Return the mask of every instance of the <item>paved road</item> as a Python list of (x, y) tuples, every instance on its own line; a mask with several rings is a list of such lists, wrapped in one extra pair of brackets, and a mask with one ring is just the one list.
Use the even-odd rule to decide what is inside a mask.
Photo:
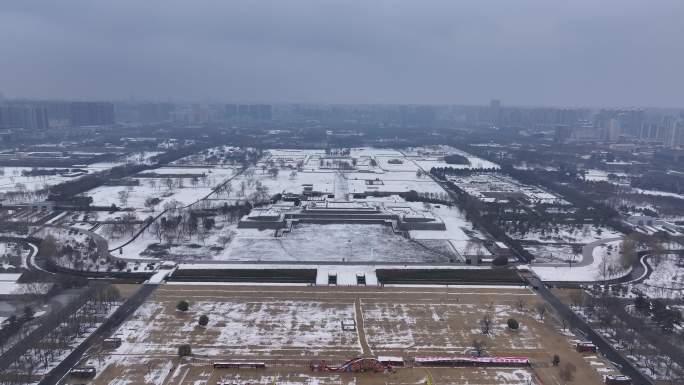
[(581, 331), (589, 340), (595, 344), (606, 358), (618, 365), (623, 374), (631, 377), (633, 385), (653, 385), (652, 381), (640, 372), (619, 352), (605, 339), (593, 330), (591, 326), (573, 312), (568, 306), (563, 303), (542, 283), (536, 278), (530, 278), (530, 283), (538, 287), (539, 294), (555, 309), (560, 316), (567, 320), (571, 328)]
[(155, 290), (159, 285), (145, 284), (116, 310), (99, 328), (71, 353), (56, 367), (47, 374), (37, 385), (55, 385), (60, 383), (68, 374), (70, 369), (77, 365), (83, 355), (95, 342), (102, 338), (106, 338), (110, 336)]

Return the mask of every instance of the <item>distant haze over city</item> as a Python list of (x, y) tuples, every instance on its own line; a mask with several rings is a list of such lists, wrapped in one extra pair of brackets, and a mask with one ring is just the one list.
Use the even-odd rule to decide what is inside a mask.
[(140, 100), (237, 103), (486, 104), (495, 97), (514, 105), (560, 106), (680, 107), (684, 105), (683, 51), (682, 47), (684, 4), (681, 0), (646, 1), (624, 0), (555, 2), (543, 1), (372, 1), (358, 0), (339, 2), (301, 1), (135, 1), (97, 2), (69, 0), (60, 2), (7, 0), (0, 3), (0, 91), (7, 98), (90, 100)]

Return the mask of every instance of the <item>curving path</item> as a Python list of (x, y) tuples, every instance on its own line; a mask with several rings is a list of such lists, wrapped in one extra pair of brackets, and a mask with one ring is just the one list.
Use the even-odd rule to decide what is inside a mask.
[[(594, 261), (593, 252), (595, 248), (608, 243), (617, 241), (621, 241), (624, 237), (615, 237), (613, 238), (608, 238), (594, 241), (583, 246), (582, 251), (582, 260), (573, 264), (572, 267), (580, 267), (592, 265)], [(556, 262), (552, 263), (545, 263), (533, 264), (533, 266), (545, 267), (568, 266), (568, 263), (564, 262)]]
[(593, 255), (597, 247), (613, 242), (619, 242), (623, 237), (615, 237), (594, 241), (584, 246), (582, 251), (583, 255), (583, 260), (575, 264), (570, 267), (566, 262), (558, 263), (531, 264), (530, 268), (544, 281), (549, 282), (568, 284), (587, 284), (596, 282), (600, 282), (608, 284), (621, 282), (626, 280), (631, 276), (639, 277), (643, 272), (642, 265), (638, 264), (619, 274), (607, 280), (601, 279), (600, 274), (600, 260), (596, 260)]

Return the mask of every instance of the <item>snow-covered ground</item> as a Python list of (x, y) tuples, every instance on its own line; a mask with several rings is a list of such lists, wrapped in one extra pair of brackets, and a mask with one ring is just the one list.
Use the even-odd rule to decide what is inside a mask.
[(647, 296), (653, 298), (680, 298), (684, 289), (684, 257), (674, 254), (668, 254), (662, 256), (649, 258), (648, 263), (654, 268), (651, 274), (646, 280), (641, 283), (634, 285), (636, 287)]
[(446, 194), (443, 188), (427, 176), (417, 177), (416, 172), (394, 171), (388, 171), (381, 174), (375, 173), (355, 173), (346, 175), (349, 186), (348, 188), (350, 193), (380, 192), (397, 193), (407, 192), (411, 190), (421, 193)]
[[(465, 303), (460, 304), (432, 302), (420, 303), (383, 303), (368, 301), (362, 301), (363, 313), (366, 329), (366, 336), (371, 349), (446, 350), (450, 350), (464, 355), (472, 346), (472, 335), (481, 335), (477, 320), (483, 307), (481, 304)], [(512, 305), (493, 305), (491, 309), (492, 325), (489, 336), (499, 349), (514, 349), (521, 351), (538, 349), (541, 345), (535, 335), (524, 322), (515, 334), (506, 333), (506, 320), (511, 317), (521, 315)], [(450, 323), (459, 320), (462, 324), (455, 328)]]
[[(629, 184), (629, 174), (618, 172), (610, 172), (602, 170), (596, 169), (585, 169), (584, 179), (590, 181), (603, 181), (612, 183), (617, 184)], [(614, 175), (613, 179), (609, 178), (609, 175)]]
[(648, 190), (637, 188), (633, 188), (632, 191), (639, 194), (658, 196), (671, 197), (682, 199), (684, 199), (684, 194), (679, 194), (668, 192), (656, 190)]
[[(98, 162), (90, 164), (68, 167), (37, 167), (38, 170), (59, 170), (60, 174), (53, 175), (31, 176), (23, 176), (21, 172), (29, 172), (35, 168), (29, 167), (0, 167), (0, 198), (3, 193), (22, 191), (29, 192), (40, 190), (44, 190), (51, 186), (79, 178), (84, 175), (106, 170), (118, 166), (128, 163), (145, 164), (149, 164), (152, 157), (160, 154), (162, 152), (137, 152), (123, 156), (119, 160), (108, 162)], [(16, 203), (33, 200), (33, 198), (27, 197), (15, 197)]]
[[(30, 167), (0, 167), (0, 192), (15, 191), (18, 189), (18, 185), (21, 184), (26, 190), (31, 191), (41, 189), (47, 186), (55, 185), (72, 179), (73, 177), (58, 175), (34, 176), (22, 176), (22, 172), (29, 172), (33, 169)], [(68, 172), (68, 169), (64, 168), (57, 168), (60, 170)]]
[[(176, 201), (183, 205), (192, 203), (210, 194), (213, 188), (233, 176), (237, 170), (233, 168), (179, 168), (175, 167), (171, 168), (162, 167), (157, 169), (146, 171), (142, 174), (156, 173), (161, 174), (190, 174), (205, 175), (205, 178), (199, 178), (193, 181), (193, 177), (175, 178), (151, 178), (147, 177), (133, 178), (139, 182), (139, 186), (101, 186), (84, 193), (93, 198), (93, 206), (110, 206), (114, 204), (119, 207), (130, 208), (151, 213), (151, 209), (144, 206), (147, 198), (157, 198), (161, 200), (157, 209), (161, 209), (165, 202)], [(126, 196), (126, 200), (121, 199), (122, 193)]]
[[(445, 145), (429, 146), (411, 148), (401, 151), (425, 171), (429, 171), (433, 167), (439, 168), (446, 167), (451, 167), (457, 169), (500, 169), (499, 165), (489, 161), (485, 160), (461, 150)], [(462, 155), (469, 160), (469, 164), (449, 164), (444, 161), (444, 155)]]
[[(612, 241), (597, 246), (593, 251), (593, 262), (585, 266), (569, 266), (565, 265), (557, 266), (538, 266), (532, 265), (531, 268), (543, 281), (562, 282), (560, 281), (579, 282), (588, 282), (601, 281), (604, 279), (615, 279), (628, 274), (631, 268), (627, 269), (621, 267), (619, 257), (619, 247), (620, 241)], [(620, 271), (612, 275), (608, 274), (608, 266), (613, 266)]]
[[(464, 214), (455, 206), (450, 207), (442, 205), (430, 205), (430, 210), (433, 215), (444, 223), (446, 227), (446, 231), (413, 230), (409, 232), (411, 238), (419, 241), (428, 240), (447, 240), (461, 256), (465, 254), (468, 246), (469, 242), (486, 239), (479, 231), (473, 229), (472, 223), (466, 220)], [(408, 202), (406, 203), (417, 209), (423, 203), (414, 203)]]
[(517, 230), (512, 224), (508, 224), (505, 229), (508, 235), (515, 239), (523, 241), (535, 241), (541, 243), (572, 243), (587, 244), (598, 240), (623, 236), (623, 234), (606, 227), (586, 224), (582, 225), (568, 225), (560, 224), (556, 225), (550, 224), (546, 227), (539, 228), (519, 229)]
[(528, 244), (524, 245), (524, 249), (532, 253), (535, 257), (534, 263), (561, 263), (566, 262), (569, 260), (575, 263), (582, 261), (582, 257), (581, 252), (576, 254), (573, 251), (573, 246), (569, 244), (554, 244), (544, 243), (542, 244)]
[(0, 295), (29, 295), (46, 294), (52, 287), (54, 283), (18, 283), (17, 281), (21, 275), (16, 273), (0, 273)]
[[(170, 303), (145, 302), (114, 334), (125, 341), (113, 354), (145, 354), (158, 353), (175, 354), (178, 344), (191, 343), (194, 354), (216, 356), (236, 354), (267, 353), (282, 350), (298, 349), (312, 351), (336, 348), (361, 351), (357, 333), (342, 330), (340, 320), (356, 317), (353, 302), (330, 303), (307, 300), (271, 300), (233, 301), (229, 299), (191, 301), (188, 312), (177, 312)], [(197, 326), (197, 318), (203, 314), (209, 315), (209, 324), (205, 327)]]
[(321, 261), (342, 262), (381, 261), (392, 262), (448, 262), (450, 246), (447, 242), (443, 242), (442, 253), (432, 251), (401, 236), (393, 233), (391, 227), (384, 225), (340, 224), (319, 225), (315, 224), (298, 224), (293, 227), (292, 232), (286, 233), (283, 237), (275, 238), (272, 231), (262, 231), (247, 229), (239, 229), (237, 237), (225, 254), (216, 259), (236, 261)]

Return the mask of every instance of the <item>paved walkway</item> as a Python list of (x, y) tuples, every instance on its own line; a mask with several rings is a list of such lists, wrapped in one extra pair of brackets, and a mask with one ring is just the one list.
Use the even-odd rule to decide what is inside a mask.
[(355, 313), (356, 329), (361, 347), (363, 352), (364, 356), (371, 356), (373, 353), (370, 348), (367, 341), (365, 333), (365, 327), (362, 310), (360, 297), (355, 298)]

